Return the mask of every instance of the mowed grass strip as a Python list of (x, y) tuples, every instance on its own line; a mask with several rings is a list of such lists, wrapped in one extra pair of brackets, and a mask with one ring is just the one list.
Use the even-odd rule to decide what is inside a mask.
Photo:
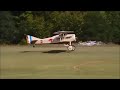
[(31, 78), (36, 79), (34, 78), (43, 79), (62, 79), (60, 78), (67, 79), (92, 79), (100, 79), (105, 78), (120, 79), (120, 58), (119, 53), (120, 48), (118, 45), (114, 45), (110, 46), (109, 45), (103, 46), (99, 46), (85, 47), (77, 46), (75, 51), (71, 52), (68, 52), (66, 48), (67, 47), (56, 45), (56, 46), (49, 45), (51, 46), (38, 46), (34, 48), (29, 46), (1, 46), (1, 50), (0, 67), (0, 78), (4, 78), (9, 79), (7, 78), (18, 79), (27, 79)]

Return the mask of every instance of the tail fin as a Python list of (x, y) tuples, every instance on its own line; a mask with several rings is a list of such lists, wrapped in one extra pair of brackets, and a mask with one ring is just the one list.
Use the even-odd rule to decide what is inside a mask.
[(26, 39), (28, 44), (33, 44), (31, 43), (40, 39), (30, 35), (26, 35)]
[(32, 36), (28, 35), (26, 35), (26, 39), (28, 44), (31, 44), (32, 40)]

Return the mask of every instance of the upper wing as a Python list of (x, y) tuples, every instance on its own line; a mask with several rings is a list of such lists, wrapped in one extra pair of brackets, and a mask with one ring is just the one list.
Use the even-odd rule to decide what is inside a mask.
[(54, 34), (67, 34), (74, 33), (74, 31), (59, 31), (57, 32), (52, 33)]

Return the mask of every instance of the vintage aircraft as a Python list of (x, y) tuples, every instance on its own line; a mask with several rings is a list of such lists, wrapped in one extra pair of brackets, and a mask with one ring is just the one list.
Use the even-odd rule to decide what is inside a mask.
[(63, 43), (65, 47), (66, 46), (68, 47), (66, 48), (70, 51), (74, 51), (75, 50), (75, 46), (71, 44), (73, 43), (71, 42), (75, 42), (76, 41), (76, 37), (74, 33), (74, 31), (60, 31), (52, 33), (55, 34), (54, 36), (42, 39), (29, 35), (26, 35), (26, 39), (28, 44), (33, 44), (33, 47), (35, 47), (35, 45), (46, 44), (56, 44), (59, 43), (57, 44)]

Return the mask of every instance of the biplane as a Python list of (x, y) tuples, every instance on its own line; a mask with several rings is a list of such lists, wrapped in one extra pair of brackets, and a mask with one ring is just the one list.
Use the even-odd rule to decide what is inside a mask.
[(53, 33), (54, 35), (54, 36), (46, 38), (40, 39), (42, 38), (38, 38), (30, 35), (26, 35), (26, 39), (28, 44), (33, 44), (33, 47), (35, 47), (35, 45), (48, 44), (64, 44), (64, 46), (66, 46), (69, 51), (74, 51), (75, 49), (75, 47), (72, 43), (76, 41), (76, 37), (74, 33), (74, 31), (58, 31)]

